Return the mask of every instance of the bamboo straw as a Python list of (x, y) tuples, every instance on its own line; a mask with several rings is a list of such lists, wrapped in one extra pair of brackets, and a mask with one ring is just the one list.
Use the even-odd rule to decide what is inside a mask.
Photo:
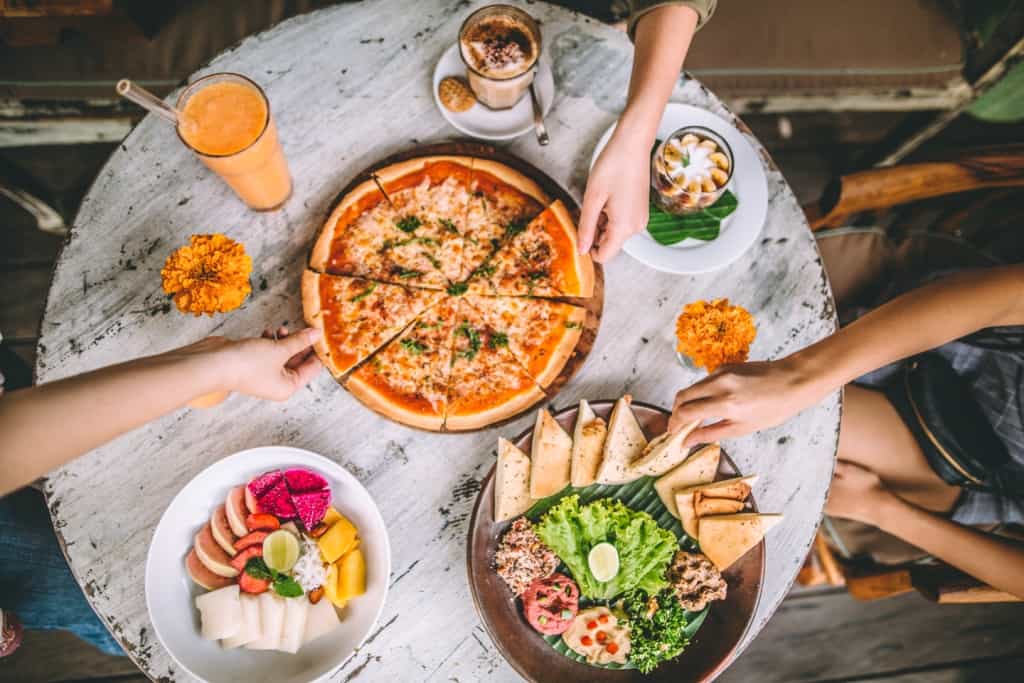
[(166, 120), (176, 125), (178, 124), (178, 111), (150, 92), (137, 84), (127, 79), (121, 79), (115, 87), (118, 94)]

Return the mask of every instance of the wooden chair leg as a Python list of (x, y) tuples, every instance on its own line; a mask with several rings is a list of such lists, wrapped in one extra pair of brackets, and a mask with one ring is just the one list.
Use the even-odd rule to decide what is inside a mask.
[(5, 196), (32, 215), (35, 219), (39, 230), (46, 232), (63, 236), (69, 232), (61, 215), (44, 201), (24, 190), (6, 185), (0, 185), (0, 195)]

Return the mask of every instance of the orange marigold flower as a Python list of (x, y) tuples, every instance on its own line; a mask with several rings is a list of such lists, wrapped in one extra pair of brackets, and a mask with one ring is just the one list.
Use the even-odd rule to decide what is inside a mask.
[(749, 312), (742, 307), (730, 305), (728, 299), (719, 299), (709, 303), (702, 300), (687, 304), (676, 322), (677, 350), (688, 357), (699, 367), (705, 367), (710, 374), (722, 365), (747, 361), (750, 347), (756, 336), (756, 328)]
[(245, 253), (244, 246), (222, 234), (192, 235), (189, 244), (180, 248), (169, 256), (161, 272), (164, 293), (172, 294), (175, 303), (180, 311), (196, 315), (228, 312), (239, 307), (252, 291), (249, 279), (252, 268), (251, 258)]

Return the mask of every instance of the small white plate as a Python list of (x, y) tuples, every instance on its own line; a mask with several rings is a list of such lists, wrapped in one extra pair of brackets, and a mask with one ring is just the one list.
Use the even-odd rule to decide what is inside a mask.
[[(734, 172), (728, 187), (738, 199), (737, 210), (723, 221), (720, 234), (716, 239), (708, 242), (690, 239), (669, 247), (659, 244), (645, 230), (626, 241), (624, 251), (641, 262), (659, 271), (677, 274), (697, 274), (722, 268), (739, 258), (754, 242), (762, 229), (767, 215), (768, 199), (767, 180), (759, 156), (741, 132), (724, 120), (708, 111), (691, 105), (669, 102), (658, 127), (657, 138), (664, 139), (679, 128), (692, 125), (704, 126), (721, 135), (731, 147), (734, 159)], [(591, 169), (615, 129), (614, 123), (602, 136), (596, 146), (590, 163)]]
[[(529, 92), (513, 107), (503, 110), (492, 110), (478, 102), (466, 112), (456, 113), (445, 108), (440, 101), (438, 91), (439, 81), (448, 76), (466, 77), (466, 68), (462, 60), (457, 42), (449, 47), (438, 62), (433, 75), (433, 94), (436, 106), (447, 121), (462, 133), (475, 138), (494, 140), (510, 140), (533, 130), (533, 112)], [(553, 74), (547, 61), (542, 54), (538, 61), (535, 81), (544, 114), (548, 114), (554, 99), (554, 83)]]
[[(342, 665), (366, 639), (381, 614), (387, 593), (390, 570), (390, 546), (385, 524), (369, 493), (349, 472), (326, 458), (301, 449), (273, 446), (240, 451), (217, 462), (194, 477), (175, 497), (158, 523), (148, 552), (145, 576), (145, 591), (148, 613), (158, 639), (176, 662), (194, 676), (210, 683), (242, 681), (272, 681), (276, 683), (307, 683), (320, 679)], [(341, 625), (332, 633), (310, 643), (294, 654), (270, 651), (223, 650), (218, 643), (200, 638), (199, 614), (194, 604), (195, 597), (204, 591), (188, 578), (183, 562), (193, 543), (193, 537), (233, 488), (268, 470), (305, 467), (321, 473), (331, 485), (332, 505), (357, 526), (367, 566), (366, 594), (352, 600), (341, 613)]]

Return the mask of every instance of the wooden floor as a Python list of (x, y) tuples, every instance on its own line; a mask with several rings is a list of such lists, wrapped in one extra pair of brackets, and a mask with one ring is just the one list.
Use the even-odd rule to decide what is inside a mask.
[[(725, 683), (809, 681), (883, 681), (895, 683), (931, 683), (1024, 681), (1024, 604), (957, 606), (935, 606), (914, 593), (874, 603), (857, 603), (839, 589), (795, 590), (749, 650), (721, 678)], [(31, 366), (34, 361), (36, 339), (53, 263), (62, 239), (36, 231), (30, 218), (5, 199), (0, 198), (0, 328), (6, 345)], [(0, 661), (0, 682), (71, 681), (146, 681), (127, 659), (104, 656), (66, 633), (30, 631), (18, 653)], [(802, 202), (816, 197), (829, 177), (856, 155), (856, 146), (870, 143), (878, 129), (835, 117), (810, 120), (819, 142), (823, 128), (832, 131), (829, 146), (794, 146), (779, 136), (776, 117), (750, 117), (758, 136), (765, 140)], [(0, 170), (22, 176), (71, 220), (77, 204), (113, 147), (109, 145), (80, 145), (72, 147), (42, 147), (0, 150)], [(1001, 132), (968, 130), (970, 142), (1006, 139)], [(798, 134), (803, 122), (795, 120)]]

